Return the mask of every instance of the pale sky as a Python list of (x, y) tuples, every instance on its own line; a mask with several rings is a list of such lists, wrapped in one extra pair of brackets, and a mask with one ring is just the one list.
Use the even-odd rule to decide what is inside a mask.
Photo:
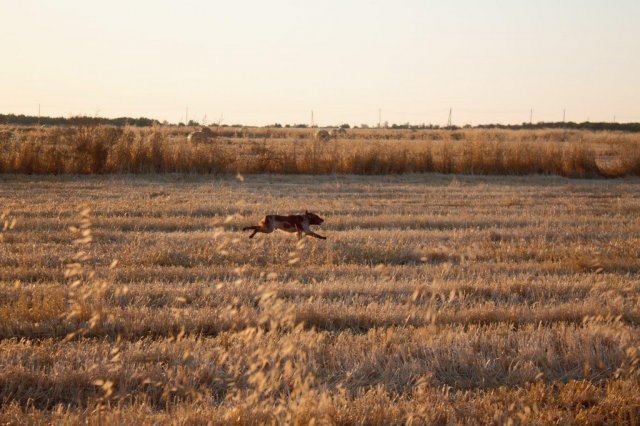
[(517, 123), (528, 121), (531, 108), (534, 121), (560, 121), (565, 108), (567, 121), (640, 121), (640, 0), (520, 0), (292, 1), (75, 1), (0, 0), (0, 112), (37, 115), (39, 103), (42, 115), (55, 116), (83, 115), (147, 117), (174, 122), (184, 120), (187, 107), (190, 119), (227, 124), (309, 123), (312, 109), (317, 125), (377, 123), (380, 108), (383, 122), (445, 124), (451, 106), (454, 124)]

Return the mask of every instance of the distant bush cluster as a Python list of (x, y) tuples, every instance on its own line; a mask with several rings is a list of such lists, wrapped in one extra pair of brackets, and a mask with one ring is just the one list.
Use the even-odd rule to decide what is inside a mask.
[(75, 126), (44, 128), (0, 127), (0, 173), (47, 174), (164, 173), (202, 173), (357, 174), (449, 173), (462, 174), (505, 175), (543, 174), (573, 177), (605, 177), (640, 176), (640, 137), (630, 133), (550, 130), (428, 130), (354, 129), (326, 143), (313, 140), (313, 129), (218, 128), (205, 143), (187, 143), (188, 128), (166, 127), (139, 128), (115, 126)]
[(575, 122), (553, 122), (527, 123), (516, 125), (490, 124), (477, 126), (474, 128), (489, 129), (527, 130), (534, 129), (570, 129), (579, 130), (604, 131), (640, 132), (640, 123), (626, 123), (604, 122), (590, 122), (588, 121), (579, 123)]

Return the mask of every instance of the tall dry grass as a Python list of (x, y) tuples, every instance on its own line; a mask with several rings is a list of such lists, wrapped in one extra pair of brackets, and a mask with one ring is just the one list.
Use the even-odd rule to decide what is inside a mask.
[(101, 126), (40, 129), (20, 128), (11, 130), (12, 137), (0, 141), (0, 173), (45, 174), (162, 173), (199, 173), (360, 174), (445, 173), (491, 175), (520, 175), (539, 174), (572, 177), (616, 177), (640, 175), (640, 136), (633, 134), (579, 131), (543, 130), (526, 131), (482, 130), (449, 131), (439, 130), (353, 130), (344, 137), (324, 143), (316, 141), (311, 137), (312, 130), (298, 129), (253, 129), (240, 131), (232, 129), (217, 129), (208, 143), (188, 143), (186, 137), (188, 129), (170, 128), (138, 129)]

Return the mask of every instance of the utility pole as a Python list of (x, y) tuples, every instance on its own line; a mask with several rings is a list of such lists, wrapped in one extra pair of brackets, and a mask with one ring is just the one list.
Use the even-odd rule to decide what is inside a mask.
[(310, 127), (314, 127), (315, 126), (314, 117), (314, 112), (315, 111), (311, 110), (311, 114)]
[(530, 113), (530, 126), (532, 123), (532, 119), (533, 111), (531, 108)]
[(448, 128), (451, 128), (452, 126), (452, 108), (450, 107), (448, 118), (447, 125)]

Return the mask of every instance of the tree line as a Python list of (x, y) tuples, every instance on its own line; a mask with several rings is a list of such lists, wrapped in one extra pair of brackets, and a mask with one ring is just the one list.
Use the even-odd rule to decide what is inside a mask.
[(126, 117), (110, 118), (84, 116), (60, 117), (34, 116), (10, 114), (0, 114), (0, 124), (23, 125), (35, 125), (58, 126), (91, 126), (102, 125), (125, 126), (127, 125), (139, 127), (147, 127), (162, 124), (157, 120), (143, 117), (137, 118)]
[[(599, 131), (611, 131), (640, 132), (640, 123), (588, 122), (547, 122), (512, 124), (486, 124), (473, 126), (469, 125), (448, 127), (430, 124), (412, 124), (408, 123), (388, 125), (384, 128), (397, 129), (442, 129), (456, 130), (464, 128), (523, 130), (543, 129), (547, 128), (558, 129), (569, 129)], [(167, 121), (161, 122), (159, 120), (142, 117), (137, 118), (127, 117), (110, 118), (83, 116), (62, 117), (34, 116), (10, 114), (0, 114), (0, 124), (19, 125), (74, 126), (91, 126), (102, 125), (148, 127), (158, 125), (171, 125)], [(284, 127), (303, 128), (309, 127), (305, 124), (284, 125)], [(199, 126), (198, 122), (190, 120), (188, 126)], [(267, 127), (283, 127), (280, 123)], [(349, 125), (344, 124), (338, 127), (349, 128)], [(361, 128), (373, 128), (362, 124)], [(231, 127), (243, 127), (240, 125), (235, 125)], [(182, 122), (177, 125), (184, 125)]]

